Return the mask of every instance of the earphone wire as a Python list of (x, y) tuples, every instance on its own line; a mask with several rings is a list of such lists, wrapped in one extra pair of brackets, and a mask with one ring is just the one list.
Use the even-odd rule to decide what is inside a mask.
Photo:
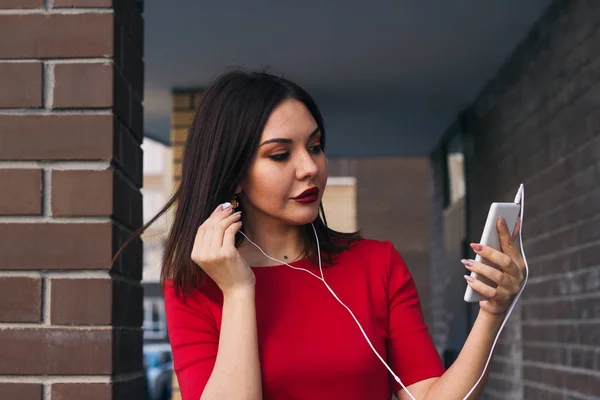
[(526, 286), (529, 274), (529, 269), (523, 246), (522, 233), (524, 210), (524, 186), (521, 184), (515, 197), (514, 203), (519, 204), (520, 208), (519, 238), (520, 249), (525, 265), (525, 274), (523, 283), (519, 291), (515, 297), (501, 325), (494, 341), (482, 373), (480, 377), (476, 383), (463, 399), (464, 400), (468, 398), (479, 384), (484, 376), (489, 364), (499, 337), (503, 329), (517, 302)]
[[(324, 278), (321, 258), (320, 245), (314, 224), (311, 223), (316, 239), (318, 260), (319, 264), (320, 277), (306, 269), (295, 267), (283, 261), (272, 257), (267, 254), (241, 231), (239, 232), (266, 257), (271, 260), (287, 266), (293, 269), (307, 272), (323, 282), (329, 291), (340, 304), (350, 313), (373, 352), (390, 373), (396, 382), (400, 384), (412, 400), (416, 400), (401, 381), (379, 354), (376, 350), (359, 322), (350, 308), (343, 303), (327, 283)], [(493, 343), (487, 360), (481, 375), (475, 384), (463, 398), (465, 400), (469, 397), (482, 380), (488, 367), (496, 345), (500, 335), (527, 283), (529, 273), (529, 269), (523, 247), (522, 232), (524, 209), (524, 188), (522, 183), (513, 202), (520, 205), (520, 213), (519, 236), (520, 249), (525, 265), (525, 272), (524, 281), (519, 291), (515, 297), (501, 325)]]
[(416, 400), (412, 394), (408, 390), (397, 375), (393, 371), (378, 353), (371, 342), (357, 318), (348, 306), (343, 303), (327, 283), (324, 278), (321, 259), (320, 246), (317, 233), (313, 223), (311, 223), (316, 239), (318, 260), (321, 277), (320, 277), (305, 269), (292, 266), (284, 261), (273, 258), (267, 254), (256, 244), (247, 237), (244, 233), (240, 231), (241, 234), (263, 254), (267, 258), (285, 265), (293, 269), (307, 272), (323, 282), (326, 287), (338, 302), (350, 313), (373, 352), (394, 378), (402, 387), (411, 398), (412, 400)]

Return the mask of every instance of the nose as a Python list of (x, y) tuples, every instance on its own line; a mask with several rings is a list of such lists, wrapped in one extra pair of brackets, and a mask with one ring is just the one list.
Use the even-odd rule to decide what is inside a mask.
[(297, 180), (304, 180), (308, 178), (312, 178), (316, 176), (319, 172), (319, 168), (315, 161), (309, 152), (304, 151), (298, 159), (296, 169)]

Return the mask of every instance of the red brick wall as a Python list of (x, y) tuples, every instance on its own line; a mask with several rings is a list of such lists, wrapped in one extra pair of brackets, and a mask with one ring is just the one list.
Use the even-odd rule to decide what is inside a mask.
[(142, 372), (142, 331), (141, 244), (138, 240), (111, 269), (111, 258), (130, 232), (140, 226), (142, 217), (142, 154), (140, 146), (143, 135), (143, 25), (142, 10), (135, 0), (5, 0), (0, 2), (0, 62), (0, 339), (2, 349), (0, 360), (0, 398), (28, 400), (89, 399), (121, 399), (142, 398), (144, 387)]
[(486, 399), (600, 399), (600, 393), (600, 222), (600, 56), (600, 1), (557, 1), (480, 96), (466, 118), (466, 130), (472, 138), (472, 155), (468, 159), (468, 186), (471, 240), (480, 234), (491, 201), (512, 200), (520, 182), (525, 182), (524, 246), (531, 267), (531, 279), (522, 299), (501, 339), (492, 367)]

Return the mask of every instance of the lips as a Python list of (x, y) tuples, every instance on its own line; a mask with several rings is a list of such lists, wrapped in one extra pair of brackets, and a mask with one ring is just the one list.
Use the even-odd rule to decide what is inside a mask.
[(302, 203), (312, 203), (318, 200), (318, 196), (320, 191), (318, 187), (313, 187), (309, 189), (308, 189), (303, 192), (298, 196), (293, 199), (296, 201)]

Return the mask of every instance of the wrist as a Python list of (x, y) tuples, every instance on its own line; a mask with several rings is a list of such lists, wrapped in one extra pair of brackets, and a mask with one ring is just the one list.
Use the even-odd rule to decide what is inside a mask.
[(224, 299), (233, 300), (241, 299), (244, 300), (249, 298), (253, 298), (255, 294), (255, 284), (247, 284), (249, 285), (237, 286), (233, 287), (226, 290), (222, 290)]
[(480, 309), (479, 312), (478, 316), (485, 322), (489, 325), (496, 326), (500, 326), (504, 320), (505, 316), (506, 316), (506, 312), (500, 313), (493, 313)]

